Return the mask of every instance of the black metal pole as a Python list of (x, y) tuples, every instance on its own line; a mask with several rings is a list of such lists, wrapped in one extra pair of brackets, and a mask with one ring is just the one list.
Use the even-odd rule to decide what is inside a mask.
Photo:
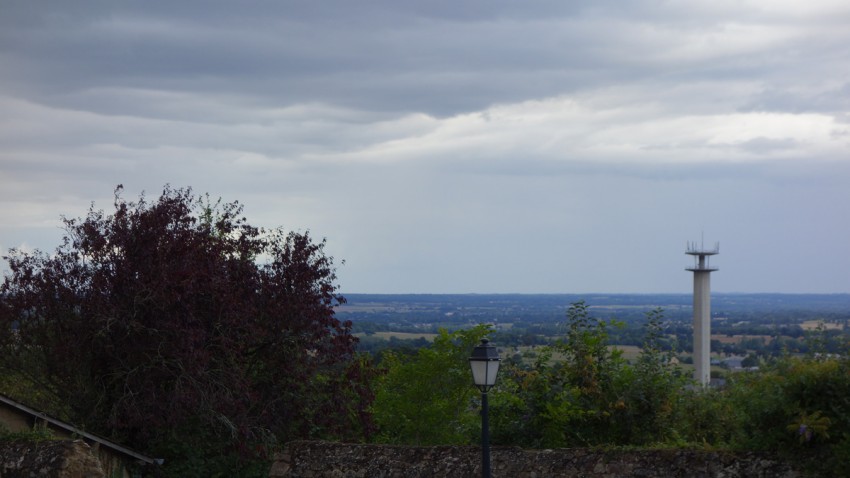
[(482, 392), (482, 474), (483, 478), (491, 478), (490, 467), (489, 429), (488, 410), (488, 396), (487, 392)]

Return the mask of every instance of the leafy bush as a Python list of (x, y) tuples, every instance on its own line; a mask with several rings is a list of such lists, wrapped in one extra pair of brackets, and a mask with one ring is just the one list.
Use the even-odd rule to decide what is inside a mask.
[(805, 463), (812, 469), (827, 476), (846, 470), (850, 455), (850, 368), (847, 358), (785, 357), (769, 368), (757, 373), (738, 374), (729, 391), (729, 398), (738, 414), (736, 426), (740, 433), (732, 444), (735, 448), (768, 450)]
[(468, 359), (473, 349), (489, 329), (484, 325), (450, 333), (443, 328), (430, 347), (420, 349), (415, 355), (406, 357), (389, 352), (383, 357), (382, 364), (388, 372), (378, 380), (372, 411), (379, 430), (375, 440), (386, 443), (425, 445), (448, 444), (466, 444), (472, 441), (480, 423), (477, 407), (472, 406), (478, 392), (473, 385)]
[(55, 440), (56, 438), (51, 430), (45, 427), (40, 426), (24, 431), (18, 431), (14, 432), (9, 430), (5, 425), (0, 424), (0, 441), (13, 441), (36, 442), (40, 442), (50, 440)]
[[(673, 347), (663, 347), (663, 312), (656, 309), (647, 314), (643, 351), (635, 365), (629, 364), (618, 351), (609, 348), (608, 329), (618, 324), (592, 318), (585, 302), (577, 302), (568, 309), (565, 337), (541, 354), (531, 368), (525, 369), (517, 365), (505, 367), (494, 394), (494, 443), (537, 447), (612, 445), (638, 445), (659, 443), (674, 437), (675, 405), (686, 381), (673, 367), (671, 361)], [(556, 361), (551, 360), (554, 354), (564, 359)]]

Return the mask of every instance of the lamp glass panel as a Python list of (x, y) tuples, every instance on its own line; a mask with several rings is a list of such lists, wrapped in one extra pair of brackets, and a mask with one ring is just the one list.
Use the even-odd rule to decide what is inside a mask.
[(494, 385), (500, 362), (497, 360), (471, 360), (470, 363), (473, 375), (474, 383), (478, 386), (487, 386), (489, 387)]
[(472, 370), (473, 376), (473, 380), (475, 385), (484, 385), (485, 383), (487, 371), (487, 361), (470, 360), (470, 365)]
[(492, 386), (495, 384), (497, 375), (499, 368), (500, 360), (488, 361), (488, 367), (486, 385), (488, 386)]

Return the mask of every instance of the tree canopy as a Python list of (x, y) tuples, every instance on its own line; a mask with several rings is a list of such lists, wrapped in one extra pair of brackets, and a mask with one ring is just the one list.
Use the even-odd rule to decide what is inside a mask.
[[(365, 431), (368, 390), (358, 385), (363, 368), (355, 356), (356, 339), (351, 333), (351, 323), (336, 319), (333, 308), (346, 300), (338, 293), (333, 259), (324, 253), (325, 241), (315, 242), (308, 233), (263, 230), (246, 222), (240, 203), (215, 203), (186, 189), (165, 188), (158, 200), (150, 201), (143, 195), (135, 203), (122, 199), (120, 185), (115, 192), (114, 211), (108, 214), (92, 206), (84, 219), (64, 219), (65, 237), (53, 254), (12, 250), (4, 258), (11, 268), (0, 289), (0, 369), (19, 376), (63, 405), (57, 412), (85, 427), (150, 452), (179, 454), (173, 447), (193, 448), (194, 440), (217, 443), (229, 451), (237, 449), (244, 455), (256, 454), (268, 440), (318, 436), (344, 436)], [(222, 449), (212, 449), (208, 454), (219, 456)]]

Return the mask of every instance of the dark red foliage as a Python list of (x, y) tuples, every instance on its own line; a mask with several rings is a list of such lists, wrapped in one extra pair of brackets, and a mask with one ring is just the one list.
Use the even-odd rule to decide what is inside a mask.
[(356, 338), (350, 334), (351, 324), (335, 318), (334, 306), (345, 301), (338, 293), (332, 259), (323, 253), (324, 241), (314, 243), (308, 233), (267, 232), (247, 224), (238, 202), (214, 207), (193, 195), (191, 190), (166, 188), (157, 202), (121, 200), (119, 186), (112, 215), (91, 209), (85, 219), (65, 219), (66, 237), (52, 256), (11, 251), (7, 258), (11, 272), (0, 289), (3, 351), (0, 364), (42, 384), (68, 405), (71, 418), (93, 430), (140, 445), (181, 428), (199, 426), (236, 442), (259, 442), (270, 433), (282, 440), (319, 435), (345, 436), (347, 430), (369, 431), (365, 408), (371, 396), (362, 373), (369, 367), (354, 356)]

